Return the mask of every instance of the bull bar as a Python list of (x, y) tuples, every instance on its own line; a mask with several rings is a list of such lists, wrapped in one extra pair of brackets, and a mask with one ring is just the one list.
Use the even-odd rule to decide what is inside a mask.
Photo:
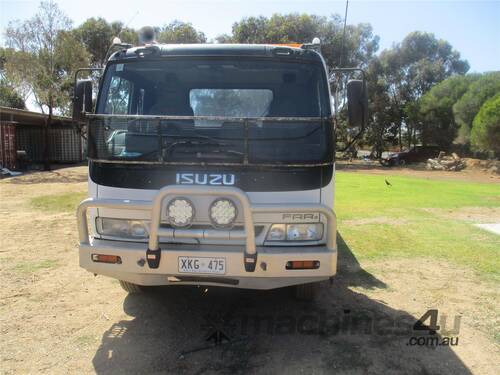
[[(292, 213), (297, 212), (312, 213), (319, 213), (325, 216), (327, 220), (327, 230), (326, 247), (331, 251), (336, 251), (336, 218), (332, 209), (323, 204), (251, 204), (248, 195), (239, 188), (223, 186), (219, 187), (175, 185), (169, 185), (160, 189), (152, 202), (148, 201), (113, 199), (97, 199), (89, 198), (81, 202), (77, 210), (77, 217), (80, 246), (90, 246), (87, 212), (90, 208), (104, 208), (149, 211), (151, 215), (151, 225), (149, 231), (149, 239), (146, 251), (146, 259), (150, 268), (154, 269), (159, 267), (161, 256), (160, 239), (161, 235), (171, 235), (172, 231), (161, 227), (161, 215), (165, 199), (170, 196), (183, 195), (198, 195), (224, 197), (232, 198), (239, 201), (242, 208), (244, 229), (240, 237), (245, 239), (244, 263), (246, 272), (254, 272), (257, 261), (257, 253), (255, 241), (254, 225), (252, 215), (254, 213)], [(211, 239), (227, 239), (228, 231), (220, 230), (211, 230)], [(195, 229), (182, 229), (183, 237), (199, 238), (199, 231)]]

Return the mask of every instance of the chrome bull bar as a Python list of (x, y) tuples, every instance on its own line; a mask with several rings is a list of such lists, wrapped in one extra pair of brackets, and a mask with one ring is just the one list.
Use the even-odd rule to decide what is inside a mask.
[[(251, 204), (247, 194), (239, 188), (226, 186), (218, 187), (175, 185), (169, 185), (160, 189), (152, 202), (115, 199), (97, 199), (89, 198), (81, 202), (77, 210), (77, 217), (80, 245), (90, 245), (87, 215), (88, 208), (103, 208), (147, 211), (151, 212), (148, 247), (146, 253), (146, 258), (150, 268), (155, 269), (159, 267), (161, 256), (161, 250), (159, 244), (159, 237), (163, 232), (160, 227), (164, 199), (170, 196), (203, 195), (232, 198), (239, 201), (242, 207), (244, 226), (244, 233), (242, 237), (245, 241), (244, 265), (247, 272), (254, 272), (257, 261), (253, 217), (253, 213), (294, 213), (298, 212), (305, 213), (316, 212), (325, 216), (327, 220), (327, 248), (331, 251), (336, 250), (336, 218), (332, 209), (322, 204), (289, 204), (285, 206), (280, 204)], [(191, 230), (194, 239), (197, 235), (196, 230), (182, 229), (183, 237), (188, 237)], [(213, 234), (212, 238), (218, 238)], [(219, 232), (215, 229), (214, 233)]]

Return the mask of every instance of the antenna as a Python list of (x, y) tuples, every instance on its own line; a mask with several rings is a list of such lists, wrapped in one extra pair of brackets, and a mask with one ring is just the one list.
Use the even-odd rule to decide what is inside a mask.
[(117, 36), (118, 37), (119, 37), (123, 30), (126, 29), (139, 13), (139, 10), (136, 11), (136, 12), (124, 26), (123, 25), (119, 32)]
[(346, 30), (346, 26), (348, 11), (349, 0), (346, 0), (345, 15), (344, 17), (343, 34), (341, 42), (341, 52), (339, 62), (339, 68), (343, 67), (342, 66), (342, 58), (344, 53), (344, 49)]
[(118, 33), (113, 39), (111, 45), (108, 49), (105, 56), (103, 63), (107, 60), (110, 53), (114, 47), (123, 47), (128, 48), (132, 47), (132, 45), (127, 43), (122, 43), (120, 36), (124, 29), (126, 29), (133, 19), (138, 15), (139, 11), (137, 11), (131, 18), (127, 23), (126, 25), (122, 25)]

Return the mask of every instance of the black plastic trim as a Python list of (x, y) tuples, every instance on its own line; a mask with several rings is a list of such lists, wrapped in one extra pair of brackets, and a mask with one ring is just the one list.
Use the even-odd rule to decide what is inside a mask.
[(177, 184), (176, 173), (198, 173), (235, 174), (235, 186), (247, 192), (305, 191), (323, 188), (328, 185), (333, 177), (333, 165), (310, 167), (243, 167), (239, 166), (225, 167), (207, 167), (152, 165), (109, 163), (104, 163), (89, 161), (89, 175), (92, 181), (98, 185), (117, 188), (144, 189), (157, 190), (165, 186)]

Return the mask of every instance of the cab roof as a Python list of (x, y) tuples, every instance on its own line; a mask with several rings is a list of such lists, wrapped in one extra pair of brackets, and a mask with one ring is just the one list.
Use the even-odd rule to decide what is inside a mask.
[(323, 62), (321, 55), (312, 49), (294, 47), (286, 45), (256, 44), (150, 44), (145, 46), (133, 47), (118, 51), (111, 56), (109, 61), (134, 59), (150, 57), (155, 58), (180, 56), (207, 57), (260, 57), (277, 58)]

